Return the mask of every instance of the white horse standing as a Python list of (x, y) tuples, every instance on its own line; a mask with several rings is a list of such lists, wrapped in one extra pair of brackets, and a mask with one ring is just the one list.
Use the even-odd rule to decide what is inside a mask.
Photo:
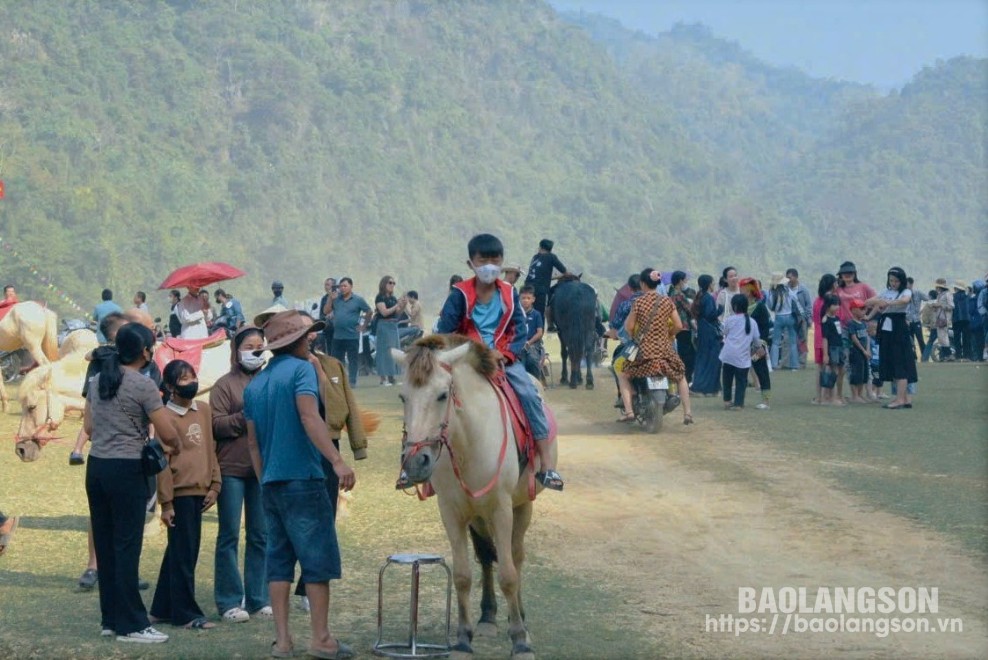
[(513, 429), (499, 396), (486, 377), (498, 368), (493, 353), (479, 344), (457, 337), (433, 336), (419, 341), (406, 353), (392, 349), (395, 359), (406, 366), (407, 374), (400, 394), (404, 404), (405, 434), (402, 451), (402, 465), (413, 483), (430, 482), (437, 496), (442, 520), (451, 545), (453, 570), (458, 602), (458, 625), (454, 654), (461, 656), (472, 654), (473, 629), (470, 620), (469, 599), (473, 569), (468, 554), (468, 529), (483, 570), (481, 616), (477, 631), (481, 634), (496, 634), (496, 600), (493, 590), (492, 561), (498, 562), (498, 580), (507, 604), (512, 658), (534, 658), (521, 604), (521, 567), (524, 560), (524, 537), (532, 516), (528, 474), (520, 465)]
[[(38, 365), (43, 366), (59, 358), (58, 343), (57, 316), (52, 311), (33, 301), (14, 304), (0, 322), (0, 351), (13, 351), (24, 347)], [(0, 377), (0, 409), (6, 412), (8, 399), (2, 377)]]
[[(59, 359), (34, 369), (27, 374), (19, 386), (18, 396), (21, 407), (21, 418), (15, 441), (15, 451), (22, 461), (30, 462), (38, 459), (44, 446), (55, 437), (54, 433), (64, 420), (66, 412), (83, 411), (85, 404), (81, 394), (88, 366), (86, 355), (98, 345), (95, 334), (87, 330), (80, 330), (70, 334), (62, 347), (63, 356)], [(229, 371), (231, 364), (230, 342), (225, 341), (217, 345), (204, 349), (197, 372), (200, 385), (199, 397), (206, 395), (221, 376)]]

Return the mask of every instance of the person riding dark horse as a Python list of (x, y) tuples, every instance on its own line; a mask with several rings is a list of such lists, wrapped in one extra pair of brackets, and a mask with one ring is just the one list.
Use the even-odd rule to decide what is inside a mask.
[(551, 300), (554, 294), (555, 287), (551, 287), (553, 272), (557, 271), (564, 275), (570, 274), (556, 255), (552, 253), (554, 241), (544, 238), (539, 243), (539, 251), (532, 257), (524, 285), (533, 287), (535, 291), (535, 301), (534, 306), (544, 317), (549, 331), (555, 331), (555, 325), (551, 317)]
[(578, 275), (566, 274), (556, 286), (553, 300), (561, 349), (561, 359), (562, 367), (561, 382), (575, 389), (582, 380), (581, 362), (585, 359), (587, 367), (586, 388), (593, 389), (594, 385), (592, 369), (594, 349), (597, 339), (596, 327), (600, 320), (600, 307), (596, 292), (592, 286), (580, 281)]

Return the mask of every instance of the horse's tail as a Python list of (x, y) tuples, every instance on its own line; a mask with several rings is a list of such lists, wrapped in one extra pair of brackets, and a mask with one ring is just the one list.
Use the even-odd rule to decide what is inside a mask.
[(41, 344), (42, 353), (51, 361), (55, 361), (59, 358), (58, 345), (58, 339), (57, 318), (54, 312), (44, 308), (45, 326), (44, 333)]
[(496, 548), (491, 537), (482, 535), (472, 524), (468, 527), (474, 548), (477, 560), (482, 565), (488, 565), (497, 561), (497, 555)]
[(374, 433), (379, 427), (382, 419), (380, 414), (376, 412), (363, 409), (360, 409), (359, 414), (360, 418), (365, 434), (369, 435)]

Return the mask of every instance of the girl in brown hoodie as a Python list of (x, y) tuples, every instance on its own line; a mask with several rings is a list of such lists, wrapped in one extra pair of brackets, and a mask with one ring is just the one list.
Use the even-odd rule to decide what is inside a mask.
[(207, 620), (195, 598), (195, 569), (200, 548), (202, 513), (213, 506), (221, 489), (221, 479), (212, 432), (211, 412), (208, 403), (194, 401), (198, 388), (198, 378), (192, 366), (183, 360), (174, 360), (167, 365), (162, 376), (166, 397), (166, 412), (172, 417), (181, 441), (181, 453), (167, 452), (170, 466), (158, 475), (158, 499), (162, 509), (161, 519), (168, 527), (168, 543), (162, 562), (150, 614), (153, 622), (163, 621), (193, 629), (207, 629), (216, 626)]

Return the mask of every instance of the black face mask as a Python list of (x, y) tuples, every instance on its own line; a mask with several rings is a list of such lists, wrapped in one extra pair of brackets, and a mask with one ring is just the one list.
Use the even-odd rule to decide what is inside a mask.
[(183, 385), (177, 385), (173, 387), (174, 392), (177, 397), (187, 400), (190, 400), (194, 398), (198, 392), (199, 383), (197, 381)]

